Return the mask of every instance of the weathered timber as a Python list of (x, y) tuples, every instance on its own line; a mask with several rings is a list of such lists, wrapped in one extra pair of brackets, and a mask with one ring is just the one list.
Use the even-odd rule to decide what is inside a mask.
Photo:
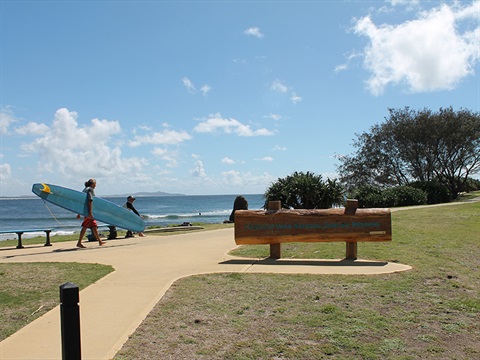
[[(270, 258), (275, 259), (280, 259), (281, 257), (281, 244), (279, 243), (272, 243), (268, 246), (270, 246)], [(281, 201), (269, 201), (268, 206), (268, 210), (272, 212), (276, 211), (281, 210)]]
[[(389, 209), (380, 208), (366, 209), (357, 209), (358, 201), (348, 199), (346, 208), (319, 209), (311, 210), (300, 209), (260, 210), (237, 210), (235, 217), (235, 241), (237, 245), (254, 244), (279, 244), (289, 242), (347, 242), (347, 259), (356, 258), (356, 242), (376, 242), (391, 241), (392, 236), (391, 225), (391, 213)], [(273, 258), (280, 258), (280, 249), (277, 249), (278, 254), (271, 254)]]

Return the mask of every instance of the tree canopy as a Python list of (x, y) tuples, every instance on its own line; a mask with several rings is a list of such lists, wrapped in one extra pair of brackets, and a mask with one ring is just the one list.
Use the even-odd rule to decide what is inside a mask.
[(366, 185), (385, 187), (407, 185), (412, 182), (419, 181), (426, 182), (435, 180), (446, 186), (454, 199), (464, 189), (468, 178), (480, 171), (480, 114), (467, 110), (454, 111), (451, 107), (446, 109), (440, 108), (438, 112), (427, 109), (417, 111), (406, 107), (402, 109), (389, 109), (390, 116), (383, 123), (374, 125), (369, 131), (361, 134), (356, 134), (357, 138), (353, 144), (356, 149), (355, 153), (340, 158), (341, 164), (338, 168), (341, 181), (345, 183), (348, 189)]

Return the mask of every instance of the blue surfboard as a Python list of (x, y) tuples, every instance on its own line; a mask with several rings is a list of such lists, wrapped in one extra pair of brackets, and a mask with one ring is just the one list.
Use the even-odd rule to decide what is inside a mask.
[[(142, 232), (145, 228), (145, 224), (142, 218), (135, 214), (131, 211), (106, 200), (95, 196), (93, 198), (92, 209), (93, 217), (97, 220), (113, 226), (136, 232)], [(73, 212), (84, 216), (88, 216), (87, 194), (79, 191), (55, 185), (42, 183), (35, 183), (32, 187), (32, 192), (41, 198), (51, 203)]]

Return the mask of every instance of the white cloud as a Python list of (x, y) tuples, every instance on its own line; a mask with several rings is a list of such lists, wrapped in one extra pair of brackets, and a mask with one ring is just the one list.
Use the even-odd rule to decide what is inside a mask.
[[(289, 91), (289, 87), (282, 82), (281, 80), (277, 79), (275, 80), (274, 80), (270, 86), (270, 90), (283, 94), (287, 93)], [(290, 98), (291, 102), (295, 104), (301, 101), (303, 99), (294, 92), (292, 92)]]
[(273, 181), (273, 177), (267, 173), (264, 173), (260, 175), (254, 175), (249, 172), (245, 173), (241, 173), (234, 170), (223, 172), (221, 174), (221, 183), (217, 186), (228, 186), (228, 188), (236, 188), (260, 186), (265, 187)]
[[(189, 78), (185, 77), (183, 79), (182, 77), (182, 82), (189, 93), (194, 94), (198, 93), (197, 92), (197, 90), (195, 86), (191, 80)], [(203, 96), (206, 96), (211, 90), (211, 86), (210, 86), (206, 84), (202, 86), (199, 91), (201, 92)]]
[(232, 165), (230, 164), (235, 164), (235, 161), (234, 160), (227, 157), (225, 157), (220, 161), (224, 164), (227, 164)]
[(292, 103), (296, 104), (301, 101), (302, 101), (302, 97), (298, 96), (296, 93), (292, 93), (292, 94), (290, 98), (292, 102)]
[(219, 113), (211, 115), (211, 117), (195, 126), (193, 130), (200, 133), (211, 133), (219, 131), (229, 134), (235, 134), (239, 136), (244, 136), (248, 137), (253, 136), (270, 136), (274, 133), (267, 129), (263, 128), (255, 130), (252, 130), (249, 125), (242, 124), (242, 123), (235, 119), (229, 119), (223, 118)]
[(288, 91), (288, 87), (285, 85), (284, 85), (282, 81), (278, 79), (277, 79), (273, 81), (270, 87), (271, 90), (277, 92), (281, 93), (285, 93)]
[(170, 167), (177, 167), (178, 165), (177, 157), (178, 155), (176, 151), (171, 151), (167, 149), (163, 148), (155, 148), (152, 150), (152, 154), (167, 162), (167, 166)]
[(351, 61), (359, 57), (363, 57), (363, 54), (356, 52), (351, 52), (350, 54), (346, 56), (347, 60), (346, 63), (338, 65), (334, 68), (334, 72), (336, 73), (344, 71), (348, 69)]
[(286, 151), (287, 149), (286, 147), (277, 145), (272, 149), (275, 151)]
[(21, 146), (23, 151), (38, 156), (38, 167), (40, 171), (59, 174), (71, 179), (92, 176), (96, 177), (107, 176), (118, 176), (137, 172), (146, 163), (142, 158), (122, 158), (120, 147), (110, 147), (106, 145), (112, 138), (121, 133), (120, 125), (115, 121), (93, 119), (90, 126), (80, 127), (77, 121), (77, 113), (68, 111), (68, 109), (62, 108), (57, 111), (49, 131), (32, 142)]
[(275, 121), (281, 120), (282, 116), (278, 114), (274, 114), (272, 113), (263, 117), (265, 118), (269, 118)]
[(346, 64), (340, 64), (335, 67), (334, 72), (340, 72), (348, 69), (348, 65)]
[(195, 93), (196, 91), (195, 87), (191, 81), (186, 77), (185, 77), (181, 79), (186, 89), (191, 93)]
[(405, 5), (409, 7), (414, 5), (418, 5), (419, 4), (419, 0), (387, 0), (385, 1), (392, 3), (390, 4), (394, 6), (401, 5)]
[(272, 162), (274, 159), (273, 158), (269, 156), (266, 156), (261, 158), (257, 158), (254, 160), (259, 161), (263, 161)]
[(237, 59), (233, 59), (233, 62), (236, 64), (244, 64), (248, 62), (244, 59), (240, 58), (235, 58)]
[(206, 85), (202, 86), (200, 90), (203, 95), (205, 96), (211, 91), (211, 87), (209, 85)]
[(197, 160), (194, 165), (194, 167), (191, 172), (192, 176), (201, 178), (205, 178), (206, 176), (206, 174), (203, 163), (201, 160)]
[(4, 181), (11, 178), (11, 168), (9, 164), (7, 163), (3, 163), (1, 164), (0, 165), (0, 180), (3, 181)]
[[(369, 16), (359, 19), (354, 26), (354, 33), (369, 37), (369, 44), (364, 51), (364, 65), (372, 74), (366, 85), (374, 95), (381, 95), (388, 84), (399, 85), (405, 84), (409, 91), (414, 93), (453, 89), (461, 80), (474, 73), (474, 67), (480, 58), (478, 43), (480, 32), (478, 21), (480, 10), (480, 2), (476, 1), (469, 6), (457, 7), (444, 4), (427, 12), (419, 13), (417, 19), (397, 25), (384, 24), (380, 26), (375, 25)], [(460, 20), (474, 20), (475, 28), (460, 33)]]
[[(134, 133), (138, 132), (137, 131), (137, 129), (140, 130), (146, 131), (150, 131), (153, 129), (149, 126), (145, 125), (138, 125), (136, 129), (135, 127), (133, 130)], [(162, 126), (168, 127), (168, 124), (163, 123)]]
[(240, 172), (233, 170), (229, 171), (220, 173), (222, 177), (224, 182), (232, 186), (238, 187), (243, 185), (245, 180), (243, 176), (241, 176)]
[(152, 134), (140, 136), (140, 135), (135, 136), (133, 140), (128, 144), (133, 147), (139, 146), (143, 144), (148, 144), (175, 145), (180, 143), (191, 139), (191, 137), (188, 133), (184, 131), (180, 131), (170, 130), (167, 129), (160, 132), (155, 132)]
[(8, 108), (4, 108), (0, 110), (0, 135), (9, 133), (8, 132), (9, 126), (15, 122), (16, 121), (11, 110)]
[(251, 27), (247, 29), (243, 32), (247, 35), (253, 36), (259, 38), (263, 38), (264, 36), (264, 35), (260, 30), (258, 27)]
[(49, 129), (47, 125), (34, 122), (30, 122), (24, 126), (15, 129), (15, 132), (21, 135), (42, 135), (46, 133)]

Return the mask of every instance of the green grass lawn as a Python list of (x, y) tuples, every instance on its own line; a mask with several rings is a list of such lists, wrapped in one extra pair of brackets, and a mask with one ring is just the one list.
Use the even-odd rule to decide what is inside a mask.
[[(393, 241), (385, 243), (359, 243), (358, 254), (363, 259), (390, 261), (411, 265), (413, 270), (394, 274), (362, 276), (350, 275), (294, 275), (229, 273), (192, 276), (176, 281), (114, 358), (118, 360), (135, 359), (424, 359), (471, 359), (480, 357), (480, 262), (478, 254), (480, 239), (480, 202), (397, 211), (392, 213)], [(3, 338), (58, 303), (58, 286), (68, 280), (85, 287), (112, 270), (101, 265), (48, 263), (44, 264), (0, 264), (0, 333)], [(341, 258), (345, 252), (345, 243), (294, 243), (281, 246), (284, 258)], [(233, 253), (238, 256), (266, 257), (269, 253), (268, 246), (242, 246)]]
[(82, 289), (102, 278), (114, 270), (111, 266), (96, 264), (64, 263), (0, 263), (0, 340), (4, 339), (59, 304), (59, 286), (70, 281)]
[[(192, 276), (176, 282), (116, 356), (117, 360), (136, 359), (385, 359), (471, 359), (480, 357), (480, 263), (478, 253), (480, 238), (480, 203), (472, 203), (392, 212), (393, 239), (391, 243), (359, 243), (359, 255), (364, 259), (393, 261), (411, 265), (413, 270), (394, 274), (366, 276), (335, 275), (219, 274)], [(344, 255), (345, 244), (340, 243), (283, 244), (282, 252), (284, 258), (338, 258)], [(240, 256), (266, 257), (269, 253), (268, 246), (243, 246), (232, 254)]]

